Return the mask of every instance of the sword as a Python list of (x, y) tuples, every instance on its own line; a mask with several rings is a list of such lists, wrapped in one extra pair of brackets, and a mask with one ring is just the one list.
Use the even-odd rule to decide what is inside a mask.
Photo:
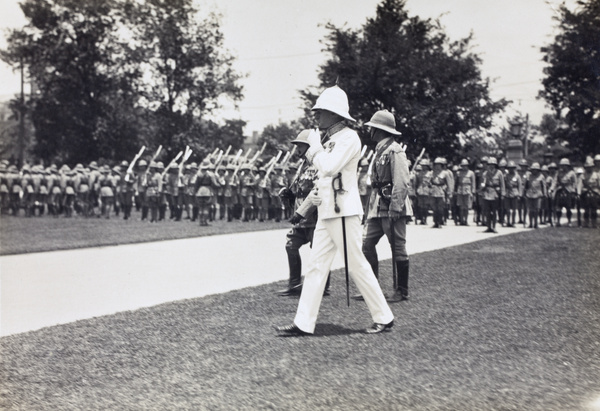
[(346, 235), (345, 216), (342, 216), (342, 224), (343, 242), (345, 271), (346, 285), (347, 306), (349, 307), (350, 305), (349, 282), (349, 269), (347, 251), (347, 240)]

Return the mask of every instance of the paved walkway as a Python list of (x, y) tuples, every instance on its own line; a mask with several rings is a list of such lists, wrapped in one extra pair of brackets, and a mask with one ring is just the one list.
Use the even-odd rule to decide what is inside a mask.
[[(0, 337), (83, 319), (151, 306), (171, 301), (198, 297), (285, 280), (288, 275), (287, 259), (284, 247), (287, 230), (279, 230), (137, 244), (8, 256), (0, 257)], [(407, 246), (409, 255), (523, 231), (523, 228), (498, 228), (499, 234), (483, 233), (484, 227), (458, 227), (451, 225), (438, 229), (410, 224), (407, 229)], [(391, 259), (390, 247), (384, 237), (378, 246), (380, 260)], [(333, 269), (343, 267), (343, 257), (338, 254)], [(308, 255), (309, 249), (305, 246), (301, 251), (304, 258)]]

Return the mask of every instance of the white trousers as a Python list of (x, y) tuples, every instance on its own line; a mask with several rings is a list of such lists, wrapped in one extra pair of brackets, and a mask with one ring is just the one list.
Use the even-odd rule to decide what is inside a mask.
[[(343, 244), (342, 217), (323, 220), (319, 219), (314, 232), (313, 241), (308, 268), (304, 281), (297, 311), (294, 322), (298, 328), (307, 333), (314, 333), (317, 318), (324, 290), (331, 265), (338, 250), (343, 253)], [(387, 324), (393, 320), (393, 316), (370, 265), (362, 252), (362, 226), (360, 216), (347, 216), (345, 221), (349, 274), (363, 297), (375, 323)]]

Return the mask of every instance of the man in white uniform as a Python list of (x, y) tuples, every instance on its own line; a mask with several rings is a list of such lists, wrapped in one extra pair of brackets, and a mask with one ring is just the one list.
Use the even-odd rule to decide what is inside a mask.
[(306, 154), (307, 160), (311, 162), (318, 172), (318, 179), (310, 196), (318, 208), (318, 219), (314, 234), (308, 270), (306, 274), (295, 319), (291, 325), (276, 327), (277, 331), (290, 335), (313, 334), (325, 286), (331, 265), (338, 250), (342, 253), (346, 251), (349, 273), (363, 296), (373, 319), (374, 324), (365, 331), (369, 333), (380, 333), (393, 327), (393, 316), (371, 267), (362, 252), (362, 228), (361, 224), (363, 209), (359, 194), (357, 170), (361, 154), (361, 144), (357, 133), (346, 126), (346, 121), (356, 121), (348, 114), (349, 108), (346, 92), (335, 86), (325, 90), (317, 100), (313, 110), (320, 131), (325, 133), (322, 140), (317, 130), (312, 131), (308, 137), (309, 149)]

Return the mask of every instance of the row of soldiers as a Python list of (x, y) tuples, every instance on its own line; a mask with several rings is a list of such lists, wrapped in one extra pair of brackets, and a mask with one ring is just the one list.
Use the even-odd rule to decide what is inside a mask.
[(154, 222), (165, 220), (168, 211), (172, 220), (190, 219), (204, 225), (217, 218), (231, 220), (236, 219), (245, 221), (273, 219), (277, 221), (291, 217), (291, 205), (279, 197), (278, 192), (287, 185), (297, 172), (297, 164), (292, 162), (284, 164), (272, 162), (261, 167), (254, 165), (252, 161), (241, 164), (232, 161), (219, 163), (209, 157), (199, 164), (192, 162), (186, 165), (174, 163), (167, 167), (160, 161), (140, 159), (133, 168), (126, 160), (111, 168), (107, 164), (99, 167), (94, 160), (86, 167), (79, 163), (72, 169), (66, 164), (59, 168), (54, 165), (47, 168), (25, 165), (21, 170), (4, 162), (0, 163), (0, 209), (3, 214), (20, 215), (20, 210), (24, 210), (24, 216), (40, 216), (46, 214), (70, 217), (75, 214), (86, 217), (96, 216), (108, 218), (122, 214), (124, 219), (130, 219), (133, 208), (141, 213), (140, 220)]
[[(168, 219), (179, 221), (186, 219), (205, 225), (216, 219), (257, 221), (289, 219), (294, 210), (287, 197), (278, 195), (298, 178), (300, 161), (292, 161), (292, 155), (279, 162), (277, 156), (261, 166), (257, 158), (249, 161), (232, 156), (217, 157), (213, 155), (199, 163), (172, 162), (166, 166), (160, 161), (136, 159), (131, 163), (124, 161), (112, 168), (107, 165), (99, 166), (94, 160), (86, 167), (78, 163), (72, 170), (68, 165), (47, 167), (26, 165), (20, 170), (4, 161), (0, 162), (0, 211), (18, 216), (22, 208), (26, 216), (44, 215), (46, 211), (53, 216), (76, 214), (87, 217), (94, 216), (109, 218), (113, 214), (129, 220), (133, 209), (141, 212), (140, 220), (154, 222)], [(600, 155), (587, 158), (583, 168), (573, 168), (567, 158), (542, 166), (538, 163), (529, 164), (525, 158), (517, 163), (484, 156), (471, 171), (470, 162), (464, 158), (458, 166), (449, 167), (446, 159), (440, 157), (431, 162), (427, 159), (418, 160), (411, 172), (410, 191), (416, 222), (425, 225), (431, 212), (434, 228), (441, 228), (450, 218), (458, 225), (468, 225), (469, 210), (474, 210), (474, 223), (484, 225), (493, 233), (497, 222), (508, 227), (529, 222), (531, 229), (546, 223), (561, 225), (562, 209), (566, 210), (567, 225), (572, 223), (572, 210), (576, 208), (578, 226), (597, 227), (597, 209), (600, 202)], [(368, 154), (359, 164), (359, 190), (365, 205), (369, 190), (370, 163)]]
[(468, 225), (467, 218), (470, 209), (474, 210), (474, 223), (485, 225), (488, 232), (495, 232), (496, 223), (509, 227), (529, 222), (529, 228), (537, 228), (539, 224), (561, 225), (562, 211), (566, 210), (567, 226), (572, 224), (573, 209), (577, 210), (577, 225), (583, 227), (597, 227), (597, 211), (600, 204), (600, 155), (586, 158), (583, 168), (574, 168), (566, 157), (558, 162), (541, 166), (537, 161), (530, 165), (525, 158), (517, 162), (491, 157), (483, 157), (471, 171), (469, 161), (464, 158), (458, 166), (448, 168), (445, 158), (436, 158), (432, 164), (427, 160), (423, 160), (415, 167), (415, 171), (411, 177), (411, 197), (415, 210), (415, 218), (422, 224), (426, 224), (429, 211), (433, 212), (434, 228), (441, 228), (446, 222), (451, 212), (455, 224)]

